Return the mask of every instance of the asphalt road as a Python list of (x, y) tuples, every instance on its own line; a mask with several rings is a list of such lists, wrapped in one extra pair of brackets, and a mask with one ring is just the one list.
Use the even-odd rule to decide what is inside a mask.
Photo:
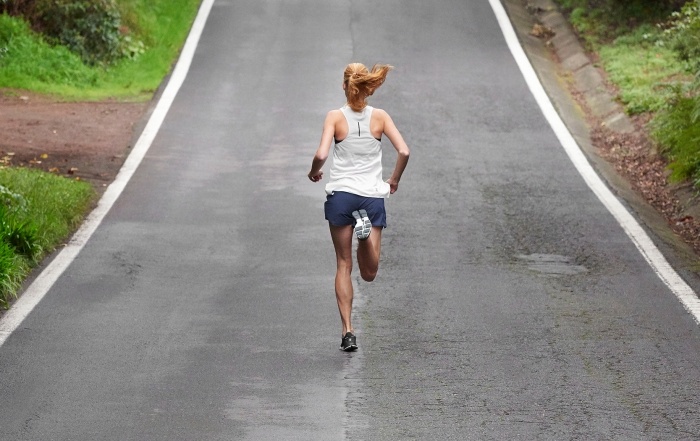
[[(5, 440), (501, 440), (683, 440), (700, 439), (700, 330), (576, 172), (540, 112), (510, 54), (487, 0), (316, 1), (220, 0), (215, 3), (187, 79), (141, 167), (93, 237), (40, 304), (0, 349), (0, 439)], [(322, 210), (324, 188), (306, 179), (326, 111), (343, 105), (342, 68), (353, 60), (397, 66), (370, 103), (390, 112), (413, 152), (398, 192), (387, 201), (389, 228), (385, 231), (380, 275), (372, 285), (357, 280), (356, 310), (359, 351), (348, 355), (337, 350), (340, 326), (333, 292), (334, 256)], [(394, 151), (385, 140), (385, 165), (393, 165)]]

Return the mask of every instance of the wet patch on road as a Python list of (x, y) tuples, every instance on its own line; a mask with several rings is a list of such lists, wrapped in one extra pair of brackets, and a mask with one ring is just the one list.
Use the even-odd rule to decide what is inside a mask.
[(581, 265), (577, 265), (572, 257), (552, 254), (535, 254), (525, 255), (516, 255), (515, 257), (527, 264), (527, 268), (533, 271), (552, 276), (575, 275), (588, 272), (587, 268)]

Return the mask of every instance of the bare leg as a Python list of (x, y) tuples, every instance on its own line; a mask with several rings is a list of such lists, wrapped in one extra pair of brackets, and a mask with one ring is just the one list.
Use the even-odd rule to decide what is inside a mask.
[(337, 270), (335, 280), (335, 291), (342, 324), (342, 337), (347, 332), (354, 332), (351, 321), (351, 317), (353, 296), (353, 289), (351, 277), (352, 267), (352, 248), (353, 226), (349, 225), (345, 226), (338, 226), (330, 225), (330, 231), (336, 254), (337, 262)]
[(357, 258), (361, 276), (363, 280), (370, 282), (374, 280), (378, 272), (381, 244), (381, 238), (382, 228), (373, 226), (370, 236), (365, 240), (358, 241)]

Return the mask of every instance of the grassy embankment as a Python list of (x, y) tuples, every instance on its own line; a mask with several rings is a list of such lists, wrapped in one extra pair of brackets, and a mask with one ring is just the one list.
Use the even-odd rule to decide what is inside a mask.
[(89, 66), (83, 63), (80, 56), (61, 46), (52, 46), (37, 34), (31, 32), (28, 25), (22, 19), (0, 15), (0, 87), (27, 90), (51, 95), (64, 100), (97, 100), (111, 98), (130, 100), (148, 100), (168, 72), (182, 45), (199, 6), (199, 0), (118, 0), (118, 4), (123, 24), (132, 39), (143, 42), (145, 51), (134, 59), (124, 58), (108, 66)]
[(569, 19), (589, 48), (600, 56), (599, 61), (611, 81), (618, 89), (618, 98), (630, 115), (648, 114), (650, 122), (647, 128), (659, 151), (668, 159), (672, 181), (691, 181), (700, 189), (700, 0), (688, 0), (681, 9), (682, 1), (622, 0), (608, 0), (593, 2), (589, 0), (557, 0), (569, 14)]
[[(199, 0), (117, 0), (117, 5), (121, 19), (121, 26), (138, 51), (138, 56), (122, 58), (109, 64), (87, 65), (80, 56), (61, 45), (49, 44), (46, 38), (34, 32), (22, 18), (0, 14), (0, 88), (6, 93), (25, 90), (48, 95), (60, 100), (92, 100), (113, 99), (137, 101), (147, 101), (168, 73), (182, 46), (199, 6)], [(63, 242), (77, 227), (94, 203), (96, 195), (89, 184), (34, 170), (0, 166), (0, 307), (6, 307), (16, 293), (29, 272), (40, 260)]]

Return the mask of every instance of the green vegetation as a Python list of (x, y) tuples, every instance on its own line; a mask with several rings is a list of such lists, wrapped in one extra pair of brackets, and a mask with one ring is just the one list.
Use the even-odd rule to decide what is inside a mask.
[(58, 94), (63, 90), (90, 88), (96, 87), (102, 73), (98, 69), (85, 66), (79, 56), (62, 46), (51, 47), (47, 42), (31, 31), (27, 23), (20, 19), (10, 17), (6, 15), (0, 15), (0, 85), (7, 87), (26, 89), (44, 93), (52, 92)]
[(673, 95), (663, 108), (656, 114), (651, 125), (654, 137), (671, 162), (672, 178), (680, 181), (691, 179), (696, 188), (700, 189), (700, 0), (694, 0), (687, 3), (680, 12), (674, 13), (664, 32), (664, 40), (676, 53), (680, 61), (684, 63), (687, 72), (694, 74), (694, 80), (675, 83), (669, 88)]
[(125, 38), (120, 31), (121, 17), (114, 0), (38, 0), (32, 10), (36, 25), (44, 35), (49, 37), (53, 43), (63, 45), (79, 55), (88, 65), (108, 64), (122, 57), (121, 47), (124, 43)]
[(652, 123), (653, 133), (654, 138), (659, 142), (670, 161), (671, 177), (677, 181), (692, 180), (696, 188), (700, 188), (700, 101), (698, 97), (698, 85), (694, 86), (692, 91), (688, 92), (689, 87), (685, 87), (681, 85), (674, 85), (673, 90), (675, 95), (673, 99), (655, 118)]
[(664, 36), (669, 45), (678, 55), (681, 60), (686, 63), (688, 70), (695, 72), (700, 71), (700, 2), (696, 0), (690, 1), (684, 5), (681, 11), (673, 13), (667, 27), (664, 31)]
[(0, 168), (0, 306), (6, 306), (8, 301), (15, 295), (21, 283), (31, 269), (48, 253), (52, 251), (77, 227), (94, 200), (96, 193), (88, 183), (68, 179), (32, 169), (18, 168)]
[(640, 26), (654, 24), (667, 19), (671, 13), (679, 9), (686, 0), (556, 0), (564, 10), (569, 12), (569, 20), (588, 44), (590, 49), (597, 49), (599, 45), (608, 43), (619, 37), (635, 33)]
[(619, 91), (619, 99), (629, 114), (649, 113), (652, 117), (649, 127), (653, 138), (669, 161), (673, 179), (680, 181), (691, 179), (700, 190), (700, 0), (557, 0), (569, 14), (570, 20), (589, 48), (599, 54), (600, 62)]
[[(4, 6), (7, 12), (21, 12), (24, 5), (28, 19), (24, 16), (0, 14), (0, 87), (31, 90), (69, 100), (96, 100), (110, 98), (133, 100), (148, 100), (170, 69), (182, 46), (199, 6), (199, 0), (140, 0), (58, 1), (38, 0), (14, 7)], [(47, 34), (39, 34), (35, 29), (44, 30)]]
[(619, 88), (619, 101), (625, 105), (628, 114), (638, 114), (658, 111), (666, 105), (673, 95), (668, 85), (678, 79), (688, 77), (687, 73), (673, 51), (665, 47), (660, 47), (644, 41), (640, 41), (623, 37), (619, 37), (611, 43), (600, 47), (598, 51), (600, 61), (612, 82)]

